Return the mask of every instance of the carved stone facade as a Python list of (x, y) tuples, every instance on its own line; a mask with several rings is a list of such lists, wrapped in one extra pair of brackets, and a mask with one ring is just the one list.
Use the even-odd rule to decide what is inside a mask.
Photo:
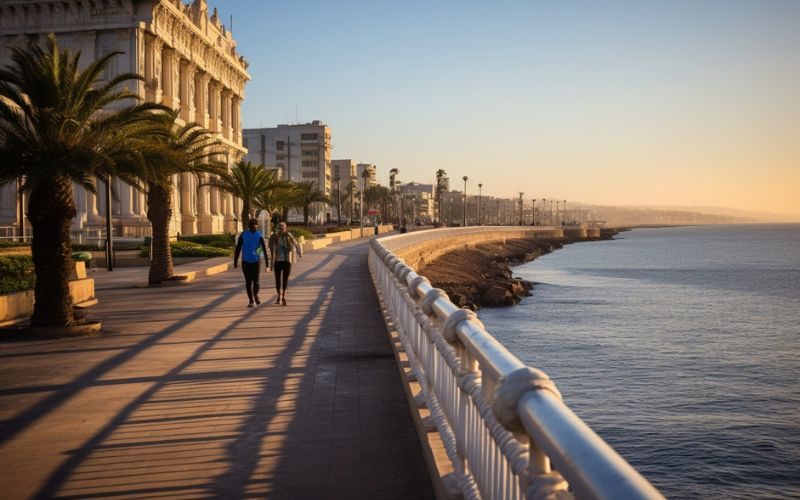
[[(9, 63), (11, 46), (24, 46), (31, 38), (41, 40), (50, 32), (55, 33), (61, 47), (80, 51), (83, 65), (110, 52), (120, 51), (104, 75), (106, 79), (124, 72), (133, 72), (144, 76), (144, 81), (135, 83), (135, 90), (144, 100), (162, 103), (179, 110), (181, 122), (196, 122), (215, 133), (224, 146), (224, 161), (231, 165), (243, 158), (247, 151), (242, 145), (241, 112), (245, 84), (250, 78), (245, 59), (236, 52), (236, 42), (222, 24), (216, 10), (209, 16), (207, 2), (202, 0), (186, 4), (179, 0), (0, 0), (0, 67)], [(188, 173), (173, 178), (173, 216), (170, 229), (171, 234), (217, 233), (236, 230), (235, 218), (241, 211), (241, 201), (214, 188), (198, 188), (195, 178)], [(116, 195), (111, 207), (116, 234), (135, 236), (148, 234), (145, 193), (116, 180), (112, 187)], [(91, 231), (105, 225), (105, 200), (76, 185), (74, 194), (79, 211), (72, 228), (77, 232)], [(0, 226), (17, 224), (15, 185), (0, 186)], [(98, 193), (104, 193), (103, 182), (98, 181)]]

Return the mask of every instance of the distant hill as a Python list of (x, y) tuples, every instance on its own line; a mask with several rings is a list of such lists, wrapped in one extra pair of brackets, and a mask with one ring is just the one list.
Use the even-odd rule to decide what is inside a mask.
[(787, 222), (800, 221), (800, 215), (794, 216), (721, 207), (650, 206), (614, 206), (584, 205), (575, 203), (571, 209), (580, 211), (583, 220), (605, 221), (609, 226), (661, 225), (724, 224), (767, 222)]

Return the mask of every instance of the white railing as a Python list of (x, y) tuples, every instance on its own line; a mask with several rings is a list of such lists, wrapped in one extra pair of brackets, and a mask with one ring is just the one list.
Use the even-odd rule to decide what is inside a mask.
[(419, 396), (428, 407), (454, 469), (453, 476), (462, 496), (467, 499), (588, 498), (616, 499), (663, 498), (661, 494), (582, 421), (563, 403), (556, 387), (544, 372), (525, 365), (486, 331), (474, 312), (456, 307), (442, 290), (435, 288), (397, 255), (407, 255), (415, 259), (429, 250), (452, 245), (460, 238), (473, 242), (475, 233), (496, 239), (529, 236), (552, 236), (551, 228), (508, 228), (461, 228), (427, 231), (375, 239), (370, 242), (369, 264), (378, 295), (399, 337), (421, 391)]

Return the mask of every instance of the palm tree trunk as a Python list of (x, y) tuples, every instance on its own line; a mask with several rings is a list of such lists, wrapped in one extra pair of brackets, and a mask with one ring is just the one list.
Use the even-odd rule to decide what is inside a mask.
[(148, 183), (147, 217), (152, 227), (152, 254), (148, 280), (149, 284), (157, 284), (172, 277), (174, 273), (173, 263), (169, 241), (169, 221), (172, 215), (172, 197), (169, 189), (157, 183)]
[(304, 224), (305, 228), (308, 229), (309, 211), (309, 205), (305, 204), (303, 208)]
[(56, 177), (50, 182), (43, 183), (31, 191), (28, 217), (33, 228), (32, 255), (36, 276), (34, 313), (31, 318), (31, 326), (72, 326), (75, 322), (73, 314), (72, 300), (69, 290), (69, 277), (72, 269), (70, 227), (71, 221), (76, 214), (71, 181), (65, 177)]
[(243, 206), (241, 215), (242, 217), (241, 221), (242, 225), (242, 231), (248, 230), (248, 225), (250, 217), (250, 204), (246, 201), (243, 200)]

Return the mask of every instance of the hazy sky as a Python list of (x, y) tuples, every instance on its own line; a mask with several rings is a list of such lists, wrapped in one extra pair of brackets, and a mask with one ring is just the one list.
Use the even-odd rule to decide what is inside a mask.
[(515, 1), (251, 0), (210, 1), (227, 25), (233, 14), (233, 35), (251, 67), (242, 117), (246, 128), (320, 119), (332, 127), (333, 157), (377, 163), (382, 180), (391, 168), (399, 168), (399, 179), (432, 182), (437, 168), (445, 168), (455, 186), (462, 186), (461, 176), (469, 176), (468, 192), (482, 181), (485, 194), (564, 199), (599, 204), (713, 205), (800, 214), (800, 1), (747, 0)]

